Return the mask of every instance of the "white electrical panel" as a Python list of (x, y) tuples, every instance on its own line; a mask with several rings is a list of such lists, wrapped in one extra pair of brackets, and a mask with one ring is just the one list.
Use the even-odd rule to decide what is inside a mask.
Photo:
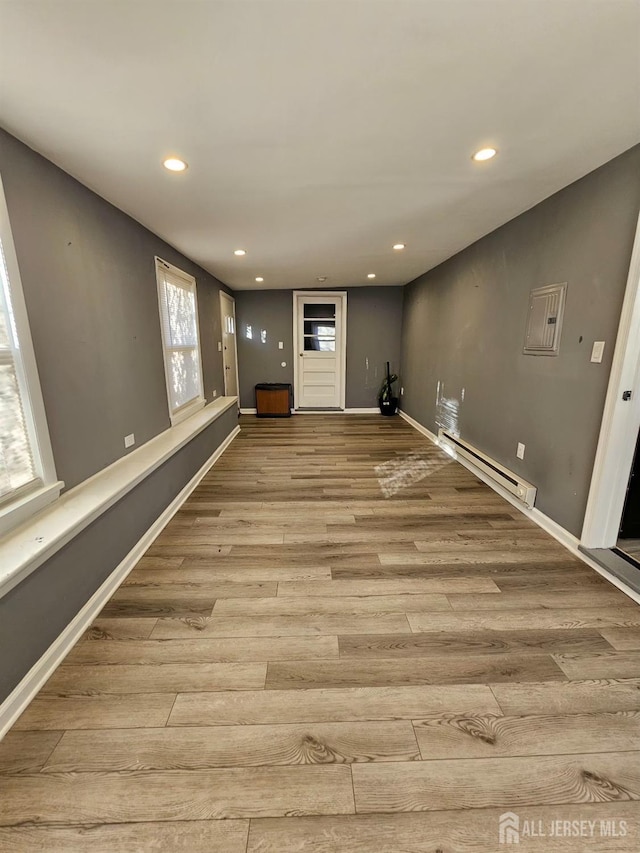
[(558, 355), (566, 294), (567, 284), (563, 283), (533, 289), (530, 294), (528, 315), (523, 353), (529, 355), (553, 356)]

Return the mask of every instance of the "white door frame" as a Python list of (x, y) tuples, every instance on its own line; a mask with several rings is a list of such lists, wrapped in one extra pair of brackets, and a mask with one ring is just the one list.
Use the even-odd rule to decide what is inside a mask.
[(347, 321), (347, 291), (339, 291), (294, 290), (293, 295), (293, 346), (294, 368), (294, 409), (297, 408), (297, 402), (300, 397), (299, 392), (299, 357), (301, 342), (299, 342), (298, 325), (298, 299), (306, 297), (324, 297), (337, 298), (341, 299), (340, 348), (339, 360), (340, 368), (340, 407), (343, 411), (346, 407), (346, 343)]
[(219, 293), (220, 299), (220, 311), (221, 333), (223, 352), (222, 351), (223, 363), (224, 385), (224, 392), (225, 396), (229, 396), (227, 392), (227, 372), (225, 368), (224, 347), (224, 316), (225, 312), (222, 301), (226, 300), (231, 303), (233, 311), (234, 323), (234, 333), (233, 337), (234, 343), (234, 356), (237, 396), (239, 401), (240, 396), (237, 348), (237, 325), (235, 307), (235, 299), (221, 289)]
[[(580, 544), (587, 548), (610, 548), (615, 546), (621, 522), (625, 497), (640, 425), (640, 220), (639, 216), (610, 376)], [(631, 391), (631, 398), (627, 401), (622, 400), (625, 391)]]

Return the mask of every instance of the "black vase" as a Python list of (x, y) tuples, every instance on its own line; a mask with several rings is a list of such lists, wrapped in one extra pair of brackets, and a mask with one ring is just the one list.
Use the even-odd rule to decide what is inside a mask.
[(379, 406), (381, 414), (387, 416), (391, 416), (397, 414), (398, 401), (398, 397), (391, 397), (385, 400), (381, 398), (379, 400)]

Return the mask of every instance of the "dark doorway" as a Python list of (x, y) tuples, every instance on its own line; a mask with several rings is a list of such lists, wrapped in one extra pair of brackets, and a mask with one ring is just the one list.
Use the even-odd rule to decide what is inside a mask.
[(633, 464), (627, 490), (617, 547), (637, 560), (640, 560), (640, 434), (636, 446)]

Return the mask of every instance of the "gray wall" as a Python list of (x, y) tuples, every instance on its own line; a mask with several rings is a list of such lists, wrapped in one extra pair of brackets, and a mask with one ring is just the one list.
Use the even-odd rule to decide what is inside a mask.
[[(385, 370), (385, 361), (390, 360), (392, 371), (398, 372), (400, 361), (403, 289), (398, 287), (364, 287), (360, 288), (344, 288), (347, 294), (346, 408), (360, 408), (376, 406), (378, 392)], [(255, 406), (254, 386), (261, 382), (293, 382), (293, 296), (291, 290), (235, 291), (238, 338), (238, 354), (240, 381), (240, 403), (247, 408)], [(247, 324), (252, 326), (253, 338), (249, 341), (244, 333)], [(260, 343), (261, 329), (267, 330), (267, 344)], [(284, 342), (284, 350), (278, 350), (278, 341)], [(286, 368), (281, 367), (281, 361), (286, 361)]]
[(56, 554), (21, 583), (0, 599), (0, 702), (4, 700), (29, 670), (184, 486), (237, 424), (237, 410), (232, 407)]
[(124, 435), (134, 432), (137, 447), (169, 426), (158, 307), (154, 255), (158, 255), (196, 277), (197, 285), (206, 401), (224, 393), (222, 359), (216, 348), (220, 336), (219, 282), (152, 233), (4, 131), (0, 130), (0, 165), (48, 419), (58, 477), (70, 488), (124, 455)]
[[(8, 134), (0, 130), (0, 165), (43, 393), (58, 476), (71, 488), (125, 454), (123, 436), (134, 431), (137, 447), (169, 427), (154, 261), (156, 254), (197, 277), (206, 400), (223, 393), (222, 359), (215, 342), (220, 339), (219, 283), (156, 236)], [(233, 407), (14, 589), (0, 600), (0, 701), (4, 699), (238, 422)]]
[[(402, 409), (432, 431), (456, 418), (461, 436), (538, 487), (537, 507), (576, 536), (581, 531), (640, 202), (640, 145), (549, 198), (405, 287), (402, 359), (404, 394)], [(568, 291), (560, 353), (557, 357), (524, 356), (522, 351), (530, 288), (567, 281)], [(590, 364), (591, 347), (595, 340), (607, 341), (602, 364)], [(527, 445), (523, 462), (515, 457), (517, 441)]]

